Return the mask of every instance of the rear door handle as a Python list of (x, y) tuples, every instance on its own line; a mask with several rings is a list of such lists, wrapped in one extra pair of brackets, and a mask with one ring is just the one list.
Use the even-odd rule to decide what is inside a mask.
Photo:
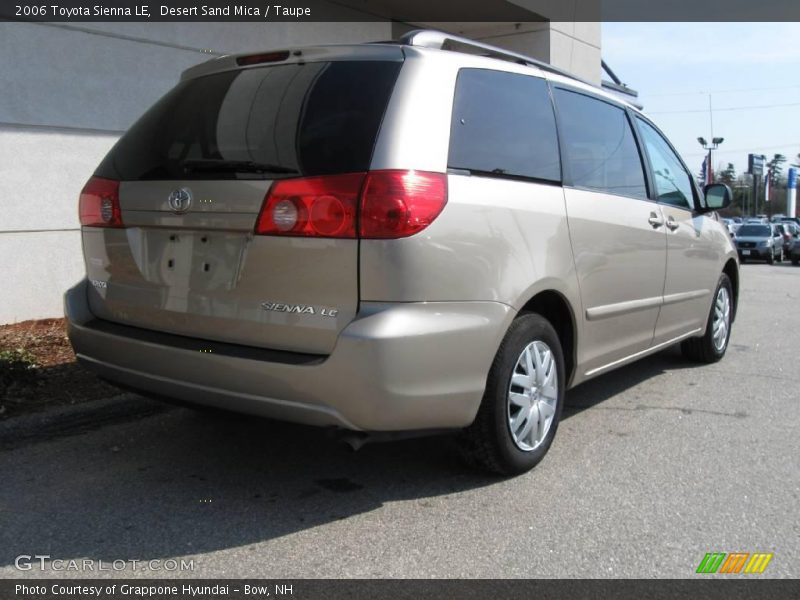
[(667, 220), (666, 225), (671, 231), (674, 231), (679, 228), (680, 224), (671, 216), (669, 216)]
[(651, 212), (648, 221), (653, 228), (660, 228), (664, 223), (663, 219), (657, 216), (656, 212)]

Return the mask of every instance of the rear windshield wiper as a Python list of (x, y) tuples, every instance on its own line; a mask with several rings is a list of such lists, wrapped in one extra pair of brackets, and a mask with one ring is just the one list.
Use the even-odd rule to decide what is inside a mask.
[(194, 159), (185, 161), (181, 164), (186, 172), (231, 172), (254, 173), (293, 174), (299, 173), (296, 169), (282, 165), (241, 160), (207, 159)]

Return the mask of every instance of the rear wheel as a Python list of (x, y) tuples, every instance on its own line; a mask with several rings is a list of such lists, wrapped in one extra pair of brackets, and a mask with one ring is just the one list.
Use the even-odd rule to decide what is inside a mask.
[(514, 321), (499, 348), (489, 374), (485, 393), (475, 421), (464, 431), (459, 440), (463, 454), (469, 464), (498, 473), (509, 475), (522, 473), (534, 467), (546, 454), (556, 433), (562, 409), (565, 387), (565, 371), (562, 347), (558, 336), (550, 323), (539, 314), (525, 314)]
[(723, 273), (720, 278), (708, 319), (705, 334), (701, 337), (687, 339), (682, 342), (681, 349), (684, 356), (689, 359), (699, 362), (711, 363), (720, 360), (725, 354), (730, 336), (731, 324), (731, 319), (733, 312), (733, 300), (732, 287), (729, 277)]
[(800, 257), (792, 257), (791, 260), (792, 265), (795, 266), (796, 266), (800, 265)]

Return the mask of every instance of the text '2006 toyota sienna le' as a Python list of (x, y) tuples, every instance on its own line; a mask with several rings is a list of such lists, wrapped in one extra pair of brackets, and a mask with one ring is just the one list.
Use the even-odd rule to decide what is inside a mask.
[(318, 47), (219, 58), (186, 70), (179, 83), (136, 122), (107, 155), (81, 193), (80, 214), (87, 278), (65, 295), (69, 336), (79, 359), (109, 380), (143, 392), (295, 422), (346, 429), (364, 437), (453, 429), (469, 461), (501, 473), (523, 473), (543, 458), (555, 435), (567, 388), (678, 342), (688, 358), (712, 363), (724, 356), (737, 306), (739, 271), (736, 251), (714, 211), (730, 203), (730, 191), (723, 185), (701, 191), (669, 142), (641, 112), (599, 89), (535, 61), (433, 32), (413, 32), (397, 43)]

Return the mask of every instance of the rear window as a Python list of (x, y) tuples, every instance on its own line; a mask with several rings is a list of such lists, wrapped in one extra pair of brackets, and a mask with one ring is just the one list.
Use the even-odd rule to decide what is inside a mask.
[[(386, 61), (337, 61), (284, 65), (228, 71), (181, 82), (152, 107), (116, 144), (98, 168), (95, 175), (122, 180), (272, 178), (279, 174), (308, 176), (363, 171), (368, 170), (379, 127), (402, 63)], [(237, 163), (251, 168), (234, 168)], [(263, 166), (274, 167), (272, 172)]]
[(561, 171), (554, 113), (546, 82), (536, 77), (479, 69), (462, 69), (458, 76), (451, 125), (451, 132), (448, 167), (467, 170), (479, 174), (501, 176), (505, 175), (560, 182)]

